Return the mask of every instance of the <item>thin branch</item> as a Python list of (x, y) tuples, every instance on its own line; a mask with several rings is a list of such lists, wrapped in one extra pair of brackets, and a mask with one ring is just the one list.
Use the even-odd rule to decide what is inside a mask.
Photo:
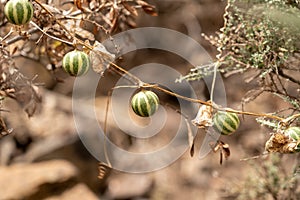
[[(20, 40), (26, 39), (28, 37), (23, 35), (19, 35), (14, 37), (13, 38), (6, 41), (5, 45), (10, 45)], [(29, 35), (37, 32), (40, 30), (37, 28), (34, 28), (30, 29), (28, 32), (27, 30), (27, 35)]]
[(56, 37), (49, 34), (43, 30), (36, 24), (32, 21), (30, 21), (30, 25), (31, 24), (34, 26), (40, 31), (44, 34), (48, 36), (48, 37), (61, 42), (64, 43), (71, 45), (73, 45), (73, 43), (68, 41), (64, 40), (61, 39)]
[(299, 81), (292, 77), (286, 74), (281, 70), (280, 71), (279, 69), (278, 74), (284, 78), (288, 79), (288, 80), (297, 84), (300, 85), (300, 81)]
[[(221, 108), (213, 103), (208, 102), (183, 96), (170, 91), (160, 87), (157, 85), (153, 85), (145, 83), (142, 81), (136, 76), (114, 63), (110, 61), (109, 60), (110, 65), (117, 70), (122, 72), (117, 74), (122, 75), (127, 75), (132, 79), (141, 87), (150, 87), (161, 91), (167, 94), (195, 103), (197, 103), (205, 105), (210, 106), (217, 110), (221, 110), (234, 113), (247, 115), (263, 117), (270, 118), (281, 121), (284, 120), (283, 118), (268, 114), (262, 113), (257, 113), (241, 111), (227, 108)], [(61, 20), (56, 19), (54, 14), (43, 5), (39, 0), (35, 0), (36, 3), (41, 6), (41, 8), (45, 10), (50, 16), (54, 18), (57, 24), (71, 36), (74, 41), (72, 44), (79, 44), (86, 47), (87, 49), (92, 50), (95, 48), (79, 39), (66, 28), (60, 21)], [(222, 63), (221, 62), (221, 57), (222, 51), (221, 51), (218, 57), (218, 62)], [(66, 41), (58, 39), (60, 40), (58, 41), (64, 42), (68, 44), (70, 44), (71, 43)], [(225, 13), (224, 15), (225, 21), (226, 24), (226, 18), (228, 13)], [(229, 7), (230, 1), (228, 1), (227, 6), (228, 7)], [(41, 31), (46, 35), (48, 36), (49, 35), (39, 29)], [(104, 53), (96, 51), (98, 52), (96, 53), (103, 54), (105, 54)], [(127, 79), (129, 78), (125, 76), (126, 80)]]

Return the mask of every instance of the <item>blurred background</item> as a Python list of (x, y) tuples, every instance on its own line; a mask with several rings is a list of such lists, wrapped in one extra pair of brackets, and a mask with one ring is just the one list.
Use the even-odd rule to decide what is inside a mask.
[[(103, 177), (99, 179), (99, 162), (89, 153), (80, 140), (76, 131), (72, 110), (72, 91), (75, 78), (68, 76), (62, 69), (58, 69), (52, 74), (40, 63), (24, 58), (16, 58), (16, 64), (22, 73), (29, 77), (39, 76), (35, 81), (44, 84), (39, 89), (42, 100), (34, 115), (29, 118), (21, 105), (17, 102), (8, 98), (3, 102), (3, 107), (10, 112), (1, 112), (9, 129), (13, 127), (13, 133), (0, 139), (0, 200), (14, 199), (35, 200), (41, 199), (54, 200), (73, 200), (82, 199), (86, 200), (109, 199), (131, 200), (196, 199), (299, 199), (300, 191), (299, 178), (292, 176), (300, 170), (297, 161), (300, 156), (296, 154), (280, 155), (263, 155), (265, 143), (269, 137), (270, 130), (258, 125), (253, 117), (245, 116), (241, 121), (241, 125), (237, 132), (231, 136), (221, 137), (222, 141), (230, 145), (231, 156), (220, 165), (220, 152), (212, 152), (203, 159), (199, 159), (196, 154), (193, 158), (188, 151), (171, 165), (156, 171), (143, 174), (131, 174), (109, 169), (105, 167)], [(162, 1), (147, 1), (156, 7), (158, 16), (152, 16), (140, 11), (136, 21), (137, 27), (160, 27), (167, 28), (181, 32), (198, 41), (214, 59), (217, 53), (216, 49), (200, 35), (214, 35), (223, 25), (223, 16), (226, 2), (219, 0), (184, 0), (178, 1), (164, 0)], [(164, 64), (175, 69), (185, 76), (193, 66), (178, 56), (168, 52), (147, 49), (135, 51), (123, 56), (117, 63), (127, 70), (146, 63), (157, 63)], [(225, 85), (228, 107), (241, 109), (241, 100), (246, 93), (253, 85), (245, 83), (243, 75), (239, 74), (223, 79)], [(108, 92), (116, 83), (120, 77), (112, 72), (105, 72), (99, 83), (95, 99), (96, 113), (99, 120), (99, 124), (103, 125)], [(161, 132), (151, 141), (150, 146), (146, 147), (151, 149), (164, 144), (171, 140), (178, 125), (179, 114), (167, 108), (168, 120)], [(264, 94), (251, 103), (245, 105), (244, 109), (248, 111), (271, 112), (282, 109), (287, 105), (281, 101), (268, 94)], [(109, 116), (108, 128), (113, 142), (123, 148), (134, 151), (136, 147), (136, 141), (121, 131)], [(202, 81), (191, 81), (192, 85), (199, 99), (208, 100), (209, 96), (206, 86)], [(178, 109), (178, 102), (175, 98), (159, 92), (160, 100)], [(196, 141), (195, 146), (197, 154), (205, 133), (199, 129), (199, 137)], [(150, 70), (146, 72), (150, 76), (158, 76)], [(173, 83), (180, 88), (180, 83)]]

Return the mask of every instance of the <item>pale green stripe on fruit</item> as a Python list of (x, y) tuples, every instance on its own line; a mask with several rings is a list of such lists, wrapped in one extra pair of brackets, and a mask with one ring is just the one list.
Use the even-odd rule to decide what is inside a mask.
[(81, 73), (83, 69), (83, 66), (82, 53), (77, 53), (77, 59), (78, 63), (76, 73), (75, 71), (76, 75), (82, 74)]
[(14, 7), (13, 2), (8, 2), (7, 5), (7, 16), (9, 20), (10, 21), (15, 24), (16, 24), (14, 14)]
[(71, 58), (72, 62), (72, 66), (71, 71), (72, 69), (72, 75), (77, 75), (78, 70), (79, 66), (79, 59), (78, 52), (74, 52), (76, 53), (72, 53), (72, 60)]
[(140, 107), (139, 109), (140, 103), (140, 96), (139, 95), (135, 95), (134, 103), (135, 111), (136, 113), (140, 115), (141, 111), (140, 113)]
[(157, 95), (154, 93), (150, 91), (146, 94), (150, 96), (149, 101), (149, 105), (150, 115), (152, 115), (158, 108), (159, 101)]
[(17, 24), (22, 24), (25, 16), (23, 4), (22, 4), (19, 2), (18, 1), (15, 5), (14, 14), (14, 18)]
[(223, 116), (217, 116), (215, 122), (216, 125), (219, 131), (226, 135), (230, 133), (235, 131), (231, 126), (231, 125), (226, 122), (224, 118), (224, 114)]
[(294, 140), (298, 141), (300, 138), (300, 137), (296, 132), (293, 132), (290, 134), (290, 138), (291, 136)]
[(80, 55), (82, 63), (81, 68), (78, 74), (78, 75), (82, 75), (86, 73), (88, 71), (90, 63), (89, 62), (89, 58), (87, 54), (85, 53), (80, 53)]
[(70, 73), (71, 74), (72, 73), (70, 69), (71, 69), (71, 65), (70, 67), (71, 62), (70, 59), (71, 61), (71, 56), (69, 52), (65, 57), (64, 55), (63, 62), (63, 66), (66, 72)]
[(33, 16), (33, 8), (31, 4), (32, 3), (27, 3), (26, 6), (27, 10), (26, 8), (27, 13), (27, 17), (25, 23), (29, 22), (30, 20)]
[(147, 116), (147, 114), (149, 110), (149, 102), (148, 102), (146, 94), (144, 92), (140, 94), (138, 100), (138, 113), (142, 116)]
[(11, 23), (19, 25), (27, 23), (32, 18), (33, 14), (33, 8), (31, 3), (26, 0), (13, 0), (6, 3), (5, 7), (4, 11), (7, 18)]
[(232, 123), (231, 123), (233, 130), (236, 130), (237, 129), (239, 124), (239, 120), (236, 114), (230, 113), (226, 116), (228, 116), (230, 118)]
[(296, 141), (300, 140), (300, 128), (298, 127), (292, 127), (288, 128), (285, 132), (289, 137)]
[(150, 91), (140, 91), (140, 92), (134, 95), (131, 102), (132, 102), (132, 107), (135, 113), (139, 115), (139, 116), (146, 117), (150, 116), (153, 114), (154, 114), (158, 107), (158, 102), (159, 102), (158, 98), (156, 94)]
[(216, 114), (213, 119), (215, 127), (223, 134), (227, 135), (234, 132), (238, 128), (240, 121), (239, 123), (239, 119), (237, 115), (233, 113), (230, 113), (222, 112), (221, 111), (217, 113)]
[(73, 51), (68, 53), (64, 56), (63, 61), (63, 67), (67, 73), (68, 72), (70, 75), (75, 76), (79, 76), (84, 74), (88, 71), (90, 64), (89, 58), (86, 53), (75, 50)]
[(133, 106), (135, 113), (139, 114), (137, 115), (142, 115), (142, 113), (140, 109), (140, 94), (136, 94), (133, 98), (132, 102), (133, 100)]
[(151, 93), (146, 92), (145, 95), (144, 101), (145, 101), (146, 108), (142, 110), (145, 112), (143, 113), (147, 116), (151, 116), (149, 115), (153, 114), (152, 107), (154, 107), (150, 105), (152, 104), (153, 105), (152, 101), (151, 103), (152, 98), (151, 97)]

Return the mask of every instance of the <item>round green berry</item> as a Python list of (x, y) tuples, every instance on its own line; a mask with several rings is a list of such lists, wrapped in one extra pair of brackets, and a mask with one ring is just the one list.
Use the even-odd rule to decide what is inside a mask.
[(300, 128), (298, 127), (289, 127), (289, 128), (285, 130), (285, 135), (289, 136), (289, 137), (295, 141), (299, 141), (300, 139)]
[(284, 133), (286, 134), (284, 135), (286, 135), (295, 142), (299, 142), (299, 144), (298, 144), (296, 149), (299, 153), (300, 149), (300, 127), (288, 127), (290, 128), (286, 129)]
[(238, 115), (235, 113), (220, 111), (218, 111), (213, 117), (213, 125), (215, 129), (219, 132), (224, 135), (230, 135), (235, 132), (238, 128), (240, 124), (240, 121)]
[(157, 111), (159, 104), (159, 99), (157, 95), (154, 92), (150, 91), (143, 90), (137, 93), (132, 97), (131, 104), (133, 111), (139, 116), (144, 117), (148, 117), (152, 115)]
[(62, 66), (64, 70), (72, 76), (80, 76), (86, 74), (90, 67), (90, 61), (88, 55), (82, 51), (74, 50), (75, 51), (68, 52), (64, 57), (62, 62)]
[(7, 2), (4, 9), (4, 13), (9, 22), (16, 25), (22, 25), (27, 23), (31, 20), (33, 16), (33, 12), (34, 12), (32, 3), (27, 0), (11, 0)]

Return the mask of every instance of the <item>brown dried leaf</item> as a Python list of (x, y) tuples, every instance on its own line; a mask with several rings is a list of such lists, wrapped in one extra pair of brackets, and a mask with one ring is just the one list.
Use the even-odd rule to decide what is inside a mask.
[(131, 28), (136, 28), (137, 26), (136, 22), (130, 19), (128, 19), (127, 21), (126, 19), (126, 24)]
[(203, 105), (201, 105), (195, 118), (195, 119), (192, 120), (193, 125), (200, 127), (198, 128), (203, 128), (212, 126), (212, 112), (213, 110), (211, 106)]
[(210, 145), (213, 151), (215, 152), (220, 151), (220, 165), (222, 165), (223, 161), (223, 153), (226, 160), (227, 160), (230, 155), (230, 151), (229, 146), (228, 144), (223, 142), (223, 141), (218, 140), (216, 143), (210, 143)]
[(298, 146), (297, 142), (293, 142), (295, 141), (291, 142), (290, 142), (282, 146), (282, 150), (281, 148), (280, 153), (293, 153), (297, 152), (297, 148)]
[(83, 12), (91, 12), (91, 11), (88, 7), (89, 2), (85, 0), (74, 0), (74, 4), (77, 8)]
[(152, 16), (158, 16), (157, 12), (155, 11), (155, 7), (147, 6), (142, 6), (143, 9), (145, 13), (146, 13)]
[(107, 18), (111, 21), (113, 21), (116, 17), (117, 13), (114, 7), (111, 7), (109, 12), (106, 14), (106, 18)]
[(113, 33), (118, 27), (118, 18), (117, 17), (115, 18), (114, 19), (112, 22), (110, 30), (110, 33)]
[(297, 146), (298, 148), (298, 143), (292, 140), (287, 136), (281, 133), (274, 133), (266, 143), (265, 145), (265, 149), (267, 152), (271, 152), (288, 153), (294, 153), (298, 151)]
[(110, 63), (111, 62), (115, 59), (115, 55), (110, 53), (106, 50), (105, 46), (100, 43), (101, 42), (96, 41), (94, 45), (94, 49), (91, 51), (90, 52), (89, 57), (90, 55), (90, 59), (92, 62), (92, 66), (93, 70), (97, 73), (103, 74), (104, 71), (109, 67)]
[(121, 2), (125, 9), (127, 10), (132, 14), (130, 15), (137, 16), (138, 16), (138, 12), (137, 12), (136, 8), (135, 8), (132, 6), (131, 6), (126, 2), (123, 1)]
[(229, 145), (227, 143), (223, 143), (223, 150), (225, 159), (228, 159), (229, 155), (230, 157), (230, 152)]
[(13, 49), (11, 54), (13, 54), (11, 55), (15, 54), (18, 49), (18, 46), (15, 46)]
[(158, 15), (155, 9), (155, 6), (151, 5), (144, 1), (140, 0), (138, 0), (137, 3), (137, 4), (141, 6), (145, 13), (146, 13), (152, 16), (156, 16)]
[(95, 39), (94, 35), (90, 32), (86, 30), (79, 27), (76, 27), (74, 30), (76, 34), (84, 39), (92, 41), (96, 40)]
[(190, 156), (193, 157), (194, 155), (194, 150), (195, 146), (194, 148), (194, 143), (193, 143), (190, 149)]
[(48, 4), (42, 3), (43, 6), (52, 13), (55, 14), (61, 14), (62, 13), (60, 9), (59, 11), (59, 9), (52, 6)]
[(4, 120), (1, 116), (0, 118), (0, 139), (5, 136), (6, 136), (11, 133), (12, 133), (12, 129), (8, 129), (5, 122), (4, 121)]
[(83, 11), (82, 2), (82, 0), (74, 0), (74, 3), (77, 8)]

